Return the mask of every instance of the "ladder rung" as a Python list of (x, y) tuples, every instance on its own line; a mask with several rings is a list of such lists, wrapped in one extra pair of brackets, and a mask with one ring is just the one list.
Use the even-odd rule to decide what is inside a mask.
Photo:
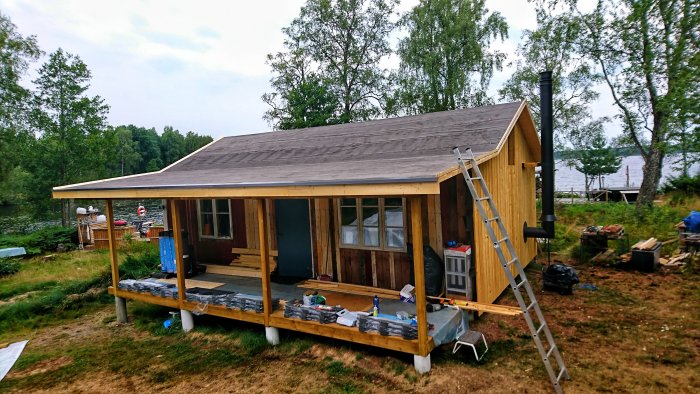
[(547, 353), (546, 356), (547, 359), (549, 359), (551, 355), (554, 351), (556, 349), (556, 345), (551, 345), (551, 347)]
[(546, 323), (544, 323), (537, 329), (535, 334), (538, 335), (539, 335), (540, 332), (546, 327)]
[(528, 311), (534, 306), (538, 303), (537, 302), (536, 300), (533, 300), (531, 304), (526, 308), (526, 311)]
[(502, 243), (508, 240), (509, 239), (507, 236), (497, 241), (497, 245), (498, 244)]
[(481, 180), (484, 178), (480, 177), (470, 177), (469, 179), (473, 181), (474, 180)]
[(566, 371), (566, 368), (562, 368), (559, 373), (556, 380), (557, 382), (558, 384), (559, 382), (563, 376)]
[(490, 197), (488, 196), (484, 197), (478, 198), (475, 200), (478, 201), (490, 200)]
[(517, 258), (514, 258), (508, 262), (507, 265), (508, 266), (512, 265), (513, 264), (517, 261)]
[(527, 280), (522, 280), (521, 282), (517, 284), (514, 288), (514, 290), (518, 290), (521, 287), (526, 283), (527, 283)]
[(496, 221), (500, 219), (500, 217), (492, 217), (494, 218), (489, 218), (483, 221), (486, 223), (493, 222), (491, 221)]

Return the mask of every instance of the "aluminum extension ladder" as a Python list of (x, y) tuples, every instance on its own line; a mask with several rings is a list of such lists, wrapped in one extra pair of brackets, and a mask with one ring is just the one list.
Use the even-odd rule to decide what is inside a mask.
[[(526, 321), (554, 388), (557, 393), (563, 393), (560, 383), (562, 379), (571, 379), (540, 308), (533, 291), (506, 230), (471, 149), (467, 148), (464, 159), (456, 146), (453, 151), (474, 201), (480, 216), (483, 221), (490, 239), (496, 252)], [(507, 260), (501, 244), (505, 244), (511, 259)], [(492, 222), (495, 222), (502, 238), (497, 238)], [(478, 181), (483, 196), (479, 195), (473, 181)], [(483, 203), (487, 201), (490, 211), (493, 216), (489, 217)], [(513, 264), (517, 270), (517, 275), (513, 275), (510, 268)], [(474, 176), (470, 175), (467, 167), (467, 163), (471, 166)], [(552, 361), (552, 355), (556, 361), (557, 367), (556, 373)], [(521, 288), (525, 289), (527, 301), (522, 292)], [(516, 281), (516, 277), (520, 277), (520, 282)], [(540, 338), (544, 332), (544, 341)], [(534, 317), (532, 311), (536, 312)]]

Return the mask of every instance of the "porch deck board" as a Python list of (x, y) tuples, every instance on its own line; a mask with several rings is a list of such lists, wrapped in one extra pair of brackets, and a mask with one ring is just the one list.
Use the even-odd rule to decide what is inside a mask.
[[(457, 331), (462, 319), (461, 311), (454, 309), (443, 309), (442, 311), (427, 313), (427, 321), (434, 327), (427, 332), (436, 346), (450, 342), (456, 338)], [(215, 289), (224, 290), (260, 296), (262, 295), (262, 288), (261, 279), (255, 278), (203, 273), (192, 278), (201, 281), (225, 283)], [(330, 290), (318, 290), (319, 294), (327, 298), (327, 305), (341, 305), (351, 311), (370, 311), (373, 306), (373, 296), (356, 295), (344, 293), (340, 290), (336, 291)], [(301, 298), (308, 288), (299, 287), (303, 282), (295, 284), (286, 284), (271, 282), (272, 297), (287, 301)], [(381, 300), (380, 305), (381, 312), (393, 315), (397, 312), (404, 311), (410, 314), (416, 314), (416, 304), (408, 304), (396, 299), (389, 299), (379, 294)], [(338, 328), (339, 324), (332, 324), (331, 327)]]

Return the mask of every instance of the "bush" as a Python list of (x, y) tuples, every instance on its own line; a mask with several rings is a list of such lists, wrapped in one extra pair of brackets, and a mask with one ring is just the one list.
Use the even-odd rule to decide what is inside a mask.
[(667, 182), (662, 186), (662, 191), (665, 193), (676, 191), (680, 191), (689, 194), (700, 195), (700, 172), (694, 176), (685, 176), (673, 177), (669, 178)]
[(45, 252), (51, 252), (56, 250), (59, 244), (63, 244), (68, 249), (72, 249), (77, 242), (77, 230), (74, 228), (66, 228), (59, 226), (50, 226), (28, 234), (8, 234), (0, 235), (0, 248), (15, 247), (24, 247), (29, 255), (38, 254)]
[(160, 261), (159, 249), (150, 243), (140, 242), (134, 242), (126, 251), (126, 256), (124, 260), (120, 265), (120, 277), (123, 279), (139, 279), (148, 276), (154, 271), (158, 270)]
[(8, 276), (12, 275), (16, 273), (20, 270), (20, 266), (19, 262), (15, 261), (16, 260), (10, 259), (0, 258), (0, 277)]

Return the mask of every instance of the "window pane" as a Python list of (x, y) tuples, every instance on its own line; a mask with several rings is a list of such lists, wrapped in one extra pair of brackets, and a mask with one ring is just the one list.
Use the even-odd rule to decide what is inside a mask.
[(403, 205), (402, 198), (386, 198), (385, 201), (385, 206), (389, 206), (396, 207), (396, 206), (400, 207)]
[(404, 248), (404, 232), (403, 228), (386, 228), (386, 246), (392, 248)]
[(203, 213), (200, 218), (201, 234), (204, 236), (214, 236), (214, 229), (213, 214), (209, 214)]
[(368, 227), (366, 226), (377, 227), (379, 224), (379, 208), (370, 208), (362, 207), (363, 217), (363, 226)]
[(341, 226), (341, 243), (349, 245), (358, 245), (358, 228), (355, 226)]
[(362, 205), (365, 206), (378, 206), (379, 204), (379, 199), (375, 198), (363, 198), (362, 201)]
[(343, 198), (341, 201), (341, 205), (346, 206), (355, 206), (356, 204), (356, 199), (354, 198)]
[(213, 212), (212, 209), (212, 200), (200, 200), (200, 210), (203, 212), (209, 212), (209, 213)]
[(219, 199), (217, 200), (216, 201), (216, 209), (217, 213), (228, 213), (229, 211), (229, 204), (228, 200), (224, 199)]
[(342, 207), (341, 210), (341, 225), (347, 225), (356, 226), (358, 225), (357, 216), (357, 209), (354, 207)]
[(386, 227), (399, 227), (403, 228), (404, 223), (403, 218), (403, 207), (395, 207), (393, 208), (385, 208), (385, 216), (384, 218)]
[(217, 228), (218, 232), (217, 237), (231, 237), (230, 218), (228, 213), (227, 213), (225, 214), (216, 214), (217, 220)]
[(379, 229), (376, 227), (363, 227), (363, 244), (366, 246), (379, 246)]

